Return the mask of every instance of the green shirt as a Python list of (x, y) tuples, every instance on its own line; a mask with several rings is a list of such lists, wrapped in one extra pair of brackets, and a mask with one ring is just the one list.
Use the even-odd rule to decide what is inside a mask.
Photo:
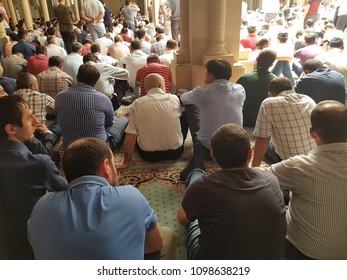
[(254, 127), (255, 125), (259, 109), (262, 102), (268, 95), (268, 91), (271, 80), (277, 76), (268, 71), (260, 71), (256, 70), (249, 73), (243, 75), (238, 79), (237, 83), (243, 86), (245, 90), (246, 94), (246, 99), (244, 103), (243, 110), (243, 126), (250, 127)]

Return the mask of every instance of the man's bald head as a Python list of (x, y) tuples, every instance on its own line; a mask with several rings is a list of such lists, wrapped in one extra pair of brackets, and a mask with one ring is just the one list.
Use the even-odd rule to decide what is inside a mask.
[(147, 92), (152, 89), (155, 88), (161, 88), (164, 92), (166, 91), (165, 86), (165, 82), (164, 78), (161, 75), (153, 73), (148, 75), (147, 76), (144, 81), (144, 85)]

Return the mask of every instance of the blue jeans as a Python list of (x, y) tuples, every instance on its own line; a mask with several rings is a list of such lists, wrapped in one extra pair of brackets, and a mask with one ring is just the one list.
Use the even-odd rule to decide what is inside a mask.
[(120, 118), (115, 118), (114, 123), (113, 125), (107, 128), (106, 129), (106, 130), (109, 135), (113, 137), (114, 145), (118, 145), (123, 140), (124, 136), (124, 132), (126, 128), (128, 123), (128, 119), (125, 117), (118, 117)]
[(293, 77), (290, 65), (288, 61), (277, 61), (271, 71), (271, 72), (277, 76), (281, 76), (279, 75), (283, 74), (283, 76), (288, 78), (291, 82), (293, 86), (295, 85), (295, 81)]
[(89, 32), (90, 31), (93, 41), (94, 41), (99, 38), (103, 37), (103, 36), (106, 32), (105, 26), (103, 22), (100, 22), (95, 25), (94, 25), (90, 23), (87, 24), (88, 28)]
[(292, 66), (293, 68), (293, 70), (298, 77), (300, 77), (303, 71), (303, 68), (300, 62), (296, 61), (294, 61)]
[[(186, 243), (187, 253), (187, 258), (190, 260), (195, 259), (199, 259), (200, 254), (200, 250), (199, 237), (201, 233), (197, 219), (189, 224)], [(192, 183), (202, 175), (206, 175), (206, 172), (200, 169), (194, 169), (189, 175), (187, 179), (189, 180), (189, 185)]]
[(275, 149), (271, 140), (270, 140), (267, 151), (266, 152), (265, 156), (270, 160), (271, 164), (277, 163), (281, 161), (282, 161), (282, 160), (278, 154), (276, 153)]

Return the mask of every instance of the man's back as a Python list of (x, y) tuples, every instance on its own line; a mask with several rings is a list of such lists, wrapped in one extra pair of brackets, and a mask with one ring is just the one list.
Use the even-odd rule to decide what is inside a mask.
[(245, 97), (245, 93), (243, 87), (237, 84), (231, 83), (223, 79), (217, 79), (210, 84), (199, 86), (189, 92), (185, 93), (181, 96), (181, 100), (184, 105), (189, 104), (194, 104), (199, 108), (200, 114), (200, 128), (198, 132), (198, 138), (205, 148), (210, 149), (210, 143), (211, 137), (215, 130), (225, 123), (234, 123), (242, 126), (242, 108)]
[(43, 71), (48, 70), (49, 66), (48, 65), (48, 57), (44, 55), (40, 54), (30, 57), (27, 61), (27, 68), (28, 72), (36, 76)]
[(79, 66), (83, 64), (83, 57), (79, 54), (73, 52), (66, 56), (64, 60), (63, 71), (72, 77), (73, 81), (73, 83), (76, 83), (77, 81), (77, 75), (79, 67)]
[(285, 240), (286, 228), (285, 209), (282, 194), (279, 188), (277, 179), (266, 171), (242, 168), (235, 170), (224, 170), (218, 171), (208, 176), (202, 176), (191, 184), (187, 190), (182, 205), (190, 221), (198, 219), (201, 232), (200, 240), (201, 250), (200, 259), (281, 259)]
[(48, 194), (39, 201), (33, 210), (29, 224), (29, 234), (36, 259), (143, 259), (145, 234), (157, 225), (156, 215), (140, 192), (132, 186), (121, 186), (113, 187), (103, 178), (95, 176), (83, 176), (70, 182), (70, 191)]
[(282, 160), (300, 154), (307, 154), (312, 148), (316, 146), (314, 140), (311, 138), (309, 133), (311, 125), (310, 120), (310, 115), (316, 104), (311, 98), (288, 90), (280, 93), (275, 97), (269, 97), (263, 101), (260, 108), (254, 133), (255, 136), (260, 137), (267, 137), (271, 136), (272, 142), (278, 155), (279, 155)]
[(273, 79), (277, 76), (267, 71), (259, 71), (257, 70), (243, 75), (238, 79), (237, 83), (242, 85), (244, 87), (246, 94), (246, 99), (244, 103), (243, 110), (243, 125), (246, 127), (254, 127), (256, 122), (257, 115), (262, 101), (267, 98), (268, 94), (269, 85), (272, 79)]
[(27, 59), (35, 54), (36, 48), (35, 50), (35, 46), (25, 41), (22, 40), (20, 41), (12, 47), (12, 53), (14, 53), (19, 52), (23, 54), (25, 60), (26, 59)]
[(1, 192), (0, 201), (0, 259), (33, 259), (32, 250), (27, 238), (27, 222), (30, 216), (31, 211), (38, 199), (46, 193), (46, 190), (63, 190), (67, 188), (67, 184), (64, 179), (59, 173), (54, 164), (49, 157), (42, 155), (34, 155), (21, 143), (4, 140), (0, 142), (0, 173), (1, 181), (0, 186)]
[(97, 91), (90, 86), (83, 83), (77, 83), (77, 84), (64, 91), (59, 93), (56, 97), (55, 107), (58, 115), (58, 120), (62, 130), (63, 136), (63, 144), (65, 148), (72, 142), (77, 139), (85, 137), (94, 137), (104, 141), (107, 139), (106, 128), (113, 124), (114, 117), (114, 113), (111, 102), (105, 95)]
[(143, 51), (139, 50), (135, 50), (134, 52), (122, 58), (120, 62), (126, 65), (126, 67), (125, 67), (129, 72), (129, 85), (134, 88), (135, 84), (136, 76), (137, 72), (140, 68), (146, 64), (147, 60), (147, 56)]
[(345, 104), (346, 100), (346, 95), (345, 80), (343, 75), (337, 72), (326, 67), (321, 67), (315, 71), (304, 76), (298, 81), (295, 88), (296, 92), (310, 96), (317, 104), (324, 100), (335, 100)]
[(281, 188), (292, 191), (292, 197), (289, 204), (288, 221), (289, 221), (287, 239), (299, 250), (308, 257), (316, 259), (347, 259), (346, 230), (346, 217), (347, 213), (346, 204), (347, 189), (346, 186), (347, 154), (347, 143), (334, 143), (316, 147), (307, 155), (300, 155), (277, 164), (270, 167), (270, 171), (279, 178)]

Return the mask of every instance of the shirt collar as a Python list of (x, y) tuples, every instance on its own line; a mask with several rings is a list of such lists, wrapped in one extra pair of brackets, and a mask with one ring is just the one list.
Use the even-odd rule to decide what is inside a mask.
[(69, 190), (75, 187), (77, 187), (83, 185), (89, 185), (106, 186), (110, 186), (109, 182), (105, 179), (105, 178), (93, 175), (87, 175), (76, 178), (69, 183)]
[(277, 96), (281, 96), (280, 95), (282, 96), (291, 94), (295, 94), (295, 91), (293, 90), (288, 90), (280, 92)]
[(161, 89), (162, 88), (153, 88), (147, 92), (147, 95), (156, 94), (168, 94)]

